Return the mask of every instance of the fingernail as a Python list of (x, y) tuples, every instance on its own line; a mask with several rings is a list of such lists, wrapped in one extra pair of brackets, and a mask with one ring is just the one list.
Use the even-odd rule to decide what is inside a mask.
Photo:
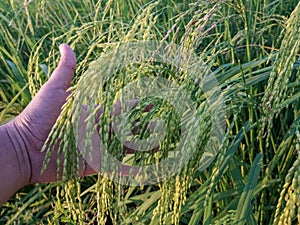
[(62, 54), (63, 49), (63, 45), (62, 43), (59, 47), (60, 54)]

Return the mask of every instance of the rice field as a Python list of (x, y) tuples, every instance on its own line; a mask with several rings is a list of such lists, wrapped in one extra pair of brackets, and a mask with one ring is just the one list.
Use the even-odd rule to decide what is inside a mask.
[[(0, 208), (0, 224), (203, 224), (207, 225), (214, 224), (300, 224), (300, 13), (300, 3), (296, 0), (189, 0), (185, 1), (107, 0), (12, 0), (0, 2), (0, 125), (20, 114), (58, 65), (59, 57), (58, 45), (65, 42), (73, 48), (77, 56), (76, 73), (71, 87), (72, 92), (47, 140), (44, 149), (48, 154), (44, 162), (45, 167), (55, 145), (60, 142), (59, 152), (68, 156), (63, 163), (63, 180), (55, 183), (30, 185), (21, 189)], [(79, 107), (88, 104), (89, 119), (83, 145), (89, 146), (93, 128), (92, 120), (97, 114), (95, 105), (105, 106), (98, 123), (98, 132), (109, 153), (118, 160), (135, 166), (155, 165), (171, 160), (170, 167), (162, 168), (163, 176), (168, 170), (177, 172), (155, 182), (129, 186), (123, 179), (111, 173), (115, 165), (106, 157), (102, 158), (103, 172), (79, 179), (76, 172), (78, 151), (74, 130), (68, 121), (79, 121)], [(145, 126), (149, 120), (163, 119), (166, 131), (157, 151), (128, 153), (122, 151), (122, 142), (118, 135), (109, 135), (111, 124), (117, 119), (109, 114), (116, 98), (128, 100), (128, 96), (142, 99), (128, 115), (130, 123)], [(176, 171), (176, 150), (179, 145), (185, 157)], [(134, 136), (140, 140), (152, 138), (149, 130)], [(104, 76), (117, 62), (120, 66), (104, 81)], [(157, 176), (155, 166), (143, 174)], [(208, 80), (207, 86), (195, 83), (197, 79)], [(209, 90), (217, 90), (217, 97), (209, 94)], [(143, 109), (149, 105), (154, 105), (146, 114)], [(176, 88), (186, 95), (171, 92)], [(220, 126), (215, 127), (215, 121), (222, 121)], [(223, 132), (218, 140), (218, 128)], [(121, 55), (126, 63), (118, 61)], [(167, 89), (168, 93), (164, 96), (162, 91)], [(221, 104), (222, 108), (213, 108)], [(168, 59), (175, 60), (173, 64)]]

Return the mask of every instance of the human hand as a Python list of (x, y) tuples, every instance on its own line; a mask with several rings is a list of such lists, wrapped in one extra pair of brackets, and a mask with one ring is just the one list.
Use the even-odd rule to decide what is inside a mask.
[[(72, 49), (67, 44), (60, 45), (61, 58), (59, 64), (47, 82), (42, 87), (23, 112), (10, 122), (0, 127), (0, 180), (5, 179), (5, 185), (0, 186), (0, 205), (16, 191), (27, 184), (56, 181), (57, 177), (57, 151), (52, 154), (46, 170), (41, 174), (42, 166), (47, 152), (40, 152), (52, 128), (61, 112), (61, 109), (69, 94), (67, 90), (70, 86), (74, 74), (76, 63), (76, 56)], [(87, 163), (84, 167), (82, 162), (86, 163), (85, 159), (80, 156), (79, 176), (84, 176), (92, 173), (96, 173), (95, 168)], [(117, 116), (121, 113), (121, 102), (117, 102), (112, 108), (112, 115)], [(131, 143), (127, 143), (128, 147), (124, 146), (125, 151), (131, 153), (135, 153), (135, 147)], [(126, 166), (122, 166), (121, 175), (129, 174), (130, 167)], [(137, 104), (138, 100), (129, 100), (129, 104), (131, 108)], [(99, 150), (97, 154), (102, 154)], [(148, 111), (151, 107), (144, 110)], [(152, 123), (152, 130), (154, 126)]]
[[(22, 179), (25, 184), (56, 181), (56, 159), (57, 155), (53, 154), (46, 170), (42, 175), (41, 170), (44, 158), (46, 153), (41, 151), (41, 149), (61, 111), (61, 108), (66, 101), (66, 99), (69, 94), (67, 90), (70, 86), (74, 74), (76, 63), (76, 56), (72, 49), (67, 44), (62, 44), (60, 47), (61, 58), (58, 66), (54, 71), (48, 81), (44, 84), (40, 90), (21, 114), (7, 124), (5, 125), (9, 134), (12, 143), (17, 156), (19, 167), (22, 172)], [(82, 176), (84, 172), (85, 171), (81, 171)]]
[[(12, 142), (18, 155), (20, 167), (24, 174), (23, 176), (28, 184), (32, 183), (49, 182), (57, 180), (57, 164), (56, 166), (57, 153), (52, 155), (46, 170), (45, 172), (41, 174), (41, 170), (46, 153), (47, 152), (41, 152), (42, 147), (46, 140), (61, 111), (61, 108), (65, 102), (69, 94), (67, 90), (70, 86), (74, 74), (76, 63), (76, 56), (72, 49), (67, 44), (63, 44), (60, 46), (61, 58), (58, 66), (54, 71), (49, 79), (42, 87), (23, 112), (14, 119), (5, 125), (10, 135), (9, 135)], [(119, 100), (112, 108), (112, 115), (117, 116), (121, 113), (121, 103)], [(82, 176), (96, 172), (87, 164), (84, 170), (81, 167), (79, 173)], [(132, 108), (140, 101), (137, 100), (130, 100), (125, 104)], [(130, 153), (134, 153), (134, 147), (131, 148), (127, 147), (131, 144), (124, 145), (124, 150)], [(145, 111), (149, 111), (152, 106), (151, 104)], [(154, 125), (152, 123), (152, 130)]]

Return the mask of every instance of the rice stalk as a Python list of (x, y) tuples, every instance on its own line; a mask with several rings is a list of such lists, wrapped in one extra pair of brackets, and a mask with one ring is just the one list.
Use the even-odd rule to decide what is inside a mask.
[(263, 135), (264, 130), (267, 126), (267, 145), (268, 147), (272, 124), (273, 118), (279, 116), (280, 110), (278, 112), (279, 105), (291, 94), (292, 94), (288, 88), (288, 83), (291, 82), (292, 76), (292, 69), (294, 65), (297, 58), (300, 48), (300, 4), (299, 2), (287, 22), (283, 39), (273, 67), (263, 99), (262, 98), (263, 111), (265, 115), (263, 121), (261, 135)]
[[(298, 223), (299, 223), (299, 187), (299, 170), (300, 166), (299, 149), (299, 138), (300, 136), (299, 131), (299, 127), (296, 131), (296, 149), (298, 156), (297, 160), (294, 162), (287, 175), (284, 183), (276, 209), (275, 217), (274, 220), (274, 224), (293, 224), (293, 221), (297, 219)], [(285, 204), (285, 206), (282, 211), (282, 208), (283, 204)]]
[[(78, 65), (70, 96), (47, 142), (48, 151), (47, 158), (56, 149), (52, 147), (60, 140), (58, 164), (63, 166), (63, 180), (72, 179), (78, 170), (78, 155), (88, 155), (91, 160), (89, 139), (99, 124), (103, 125), (99, 130), (106, 148), (120, 160), (143, 165), (169, 158), (174, 148), (171, 144), (179, 135), (172, 130), (163, 143), (164, 151), (150, 154), (137, 153), (131, 156), (121, 153), (121, 144), (108, 135), (112, 119), (110, 109), (115, 96), (122, 97), (121, 87), (140, 77), (140, 73), (147, 76), (159, 75), (175, 81), (193, 93), (193, 99), (197, 104), (199, 113), (203, 113), (202, 130), (209, 135), (210, 109), (205, 103), (205, 95), (191, 84), (194, 77), (166, 66), (158, 66), (148, 62), (137, 65), (131, 65), (118, 71), (102, 90), (94, 84), (102, 80), (94, 73), (89, 74), (93, 82), (83, 79), (91, 61), (119, 47), (119, 42), (151, 39), (172, 41), (179, 44), (183, 52), (196, 52), (210, 65), (220, 84), (227, 107), (227, 133), (220, 152), (216, 158), (210, 158), (210, 167), (198, 170), (200, 157), (208, 153), (200, 146), (206, 143), (208, 138), (204, 135), (197, 140), (189, 139), (190, 142), (199, 142), (196, 150), (182, 170), (167, 181), (139, 188), (108, 183), (108, 172), (114, 165), (105, 157), (101, 163), (108, 163), (106, 173), (85, 178), (65, 188), (63, 183), (58, 183), (47, 189), (43, 186), (36, 188), (31, 186), (21, 191), (9, 202), (5, 204), (0, 212), (0, 223), (4, 223), (10, 218), (18, 224), (55, 223), (91, 223), (96, 222), (122, 224), (157, 224), (161, 223), (194, 224), (230, 224), (238, 215), (236, 211), (238, 203), (245, 199), (252, 202), (246, 208), (251, 211), (247, 219), (248, 224), (273, 224), (276, 210), (274, 205), (278, 205), (276, 220), (295, 223), (299, 210), (295, 193), (299, 194), (295, 168), (285, 187), (285, 176), (294, 163), (296, 145), (293, 125), (299, 121), (299, 63), (296, 54), (294, 64), (288, 71), (289, 81), (282, 91), (278, 104), (270, 101), (274, 117), (267, 147), (262, 135), (256, 140), (264, 118), (270, 118), (266, 107), (261, 110), (260, 104), (265, 93), (266, 85), (269, 92), (276, 85), (283, 86), (286, 77), (284, 72), (269, 79), (271, 70), (279, 66), (279, 61), (289, 64), (288, 60), (279, 56), (278, 43), (289, 30), (279, 34), (286, 27), (285, 20), (299, 1), (241, 1), (199, 1), (195, 2), (163, 1), (147, 3), (141, 0), (131, 1), (127, 4), (121, 1), (27, 1), (27, 13), (23, 1), (2, 2), (0, 8), (1, 58), (0, 79), (0, 109), (10, 113), (10, 117), (18, 114), (45, 81), (58, 62), (57, 46), (63, 42), (69, 43), (77, 53)], [(140, 125), (153, 118), (165, 118), (171, 128), (178, 127), (176, 113), (170, 112), (175, 109), (161, 101), (148, 99), (140, 103), (130, 116), (133, 121), (140, 117)], [(78, 153), (75, 139), (76, 121), (80, 115), (82, 104), (88, 105), (86, 123), (89, 131), (85, 135), (85, 151)], [(261, 174), (255, 187), (241, 198), (255, 157), (259, 152), (264, 154)], [(139, 110), (152, 101), (159, 105), (146, 116)], [(103, 116), (96, 125), (95, 118), (100, 108), (94, 105), (104, 104)], [(276, 190), (285, 190), (282, 198)], [(283, 42), (282, 46), (289, 48), (290, 44)], [(287, 36), (290, 41), (299, 35), (295, 33), (295, 37)], [(103, 66), (102, 73), (110, 68)], [(26, 87), (29, 81), (30, 92)], [(38, 195), (36, 190), (42, 190)]]

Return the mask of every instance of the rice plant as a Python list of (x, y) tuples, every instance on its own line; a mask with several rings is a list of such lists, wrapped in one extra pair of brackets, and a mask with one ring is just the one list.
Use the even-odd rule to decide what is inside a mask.
[[(75, 49), (78, 63), (70, 95), (43, 148), (47, 153), (44, 164), (45, 168), (55, 145), (59, 143), (58, 155), (66, 155), (63, 161), (57, 161), (62, 167), (63, 180), (52, 184), (38, 184), (25, 187), (3, 205), (0, 211), (0, 223), (7, 224), (218, 224), (300, 224), (299, 148), (300, 144), (300, 85), (300, 35), (300, 4), (297, 0), (282, 1), (257, 0), (167, 1), (154, 1), (134, 0), (126, 2), (117, 0), (101, 1), (62, 0), (46, 1), (19, 1), (0, 2), (0, 123), (4, 123), (21, 112), (47, 79), (58, 63), (58, 44), (66, 42)], [(90, 163), (95, 156), (102, 163), (99, 174), (78, 179), (78, 155), (85, 156)], [(152, 165), (151, 170), (139, 171), (140, 178), (135, 176), (137, 171), (129, 170), (129, 177), (123, 177), (115, 172), (117, 167), (113, 158), (133, 168)], [(116, 115), (111, 111), (120, 99), (124, 112), (129, 99), (137, 100), (125, 116), (128, 122), (123, 124), (120, 115)], [(139, 139), (141, 149), (151, 146), (150, 151), (139, 151), (129, 154), (123, 148), (124, 143)], [(81, 118), (83, 105), (86, 109), (85, 120), (86, 126), (83, 141), (79, 144), (77, 138), (78, 124)], [(105, 150), (101, 158), (93, 153), (92, 137), (96, 132)], [(151, 121), (163, 121), (157, 132), (148, 126)], [(169, 167), (155, 168), (161, 162), (172, 162)], [(159, 149), (153, 149), (153, 142), (159, 139)], [(218, 129), (224, 132), (218, 140)], [(140, 132), (126, 133), (128, 129)], [(216, 121), (223, 121), (215, 128)], [(216, 108), (213, 102), (222, 107)]]

